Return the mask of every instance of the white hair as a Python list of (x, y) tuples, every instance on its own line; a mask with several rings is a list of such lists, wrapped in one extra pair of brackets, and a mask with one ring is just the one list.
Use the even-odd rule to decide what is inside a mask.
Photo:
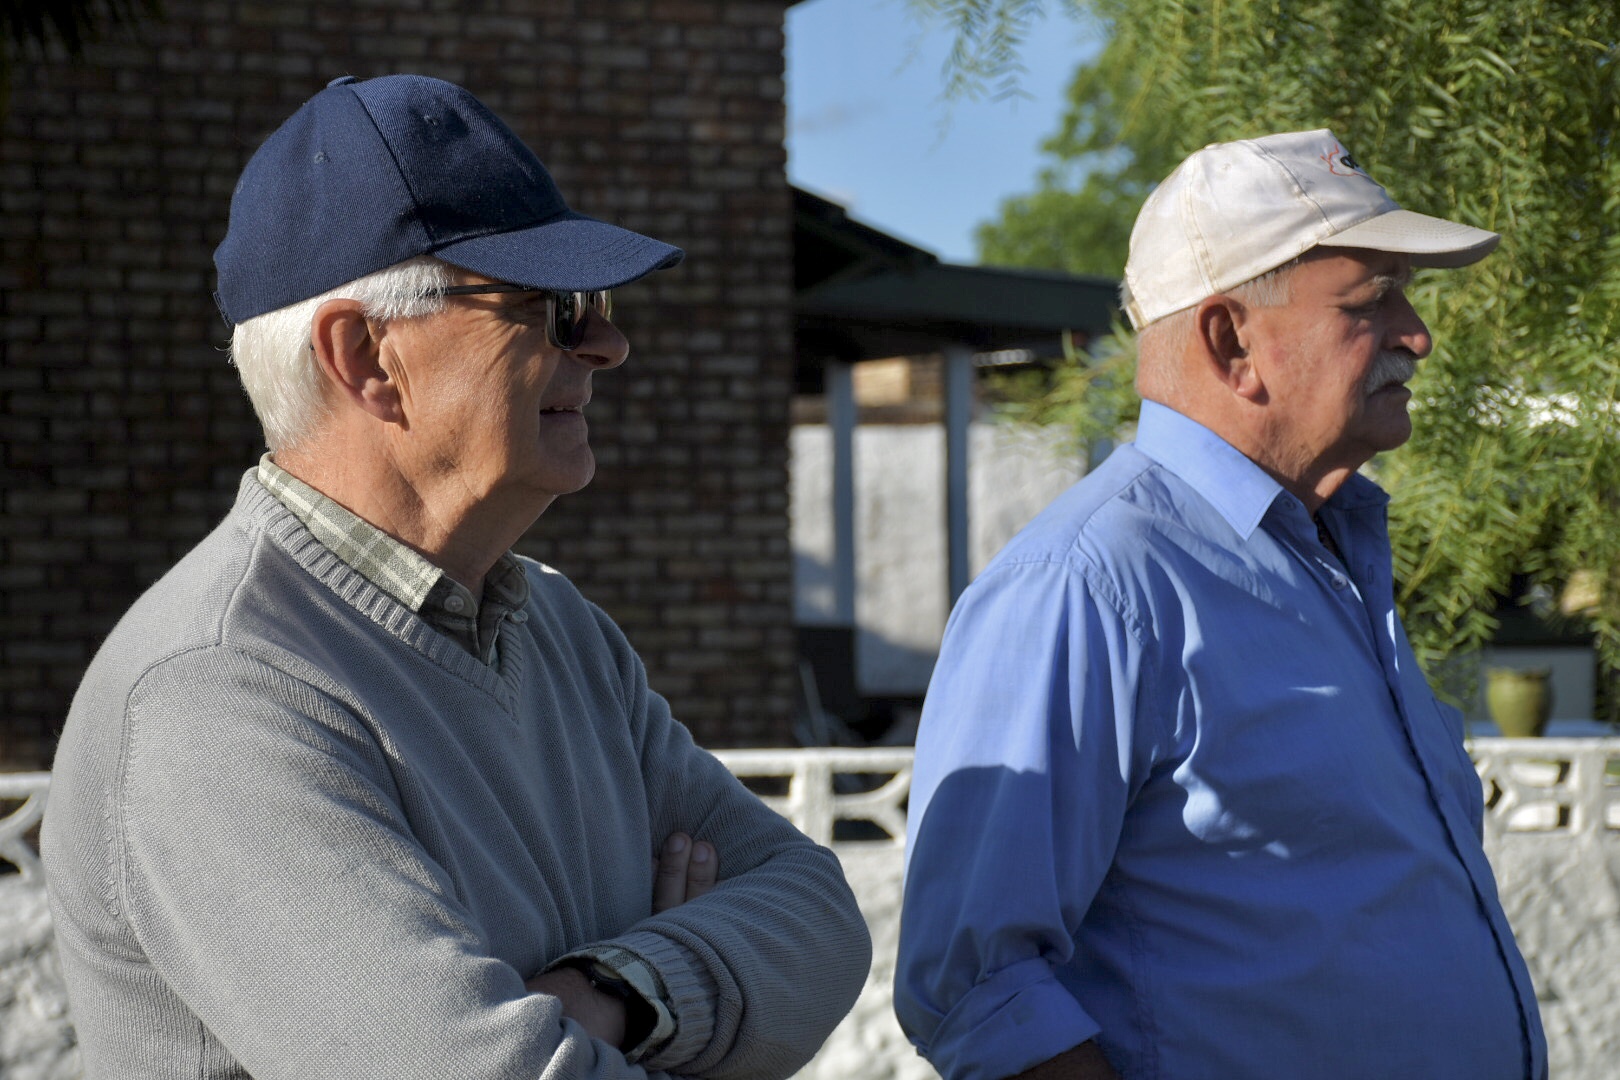
[(452, 266), (429, 256), (419, 256), (362, 277), (320, 295), (246, 320), (233, 329), (230, 355), (263, 428), (267, 446), (273, 451), (291, 448), (311, 436), (328, 412), (323, 377), (312, 348), (311, 329), (316, 310), (329, 299), (351, 299), (362, 303), (366, 317), (383, 321), (432, 315), (444, 307), (443, 289), (452, 284)]
[[(1181, 360), (1191, 342), (1197, 304), (1164, 316), (1138, 331), (1138, 386), (1145, 396), (1160, 400), (1179, 391), (1181, 380)], [(1275, 307), (1288, 304), (1292, 298), (1292, 275), (1302, 262), (1301, 256), (1222, 292), (1251, 307)]]

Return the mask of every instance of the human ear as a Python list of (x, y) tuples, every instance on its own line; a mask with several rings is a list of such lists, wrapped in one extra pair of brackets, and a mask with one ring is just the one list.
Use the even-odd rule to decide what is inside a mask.
[(382, 346), (376, 324), (367, 318), (362, 303), (349, 299), (333, 299), (322, 304), (312, 318), (310, 347), (325, 379), (343, 401), (386, 423), (402, 423), (403, 413), (398, 388), (382, 361)]
[(1194, 338), (1197, 352), (1214, 377), (1236, 396), (1255, 402), (1263, 401), (1265, 392), (1264, 384), (1252, 353), (1252, 340), (1255, 330), (1250, 309), (1235, 297), (1219, 294), (1205, 299), (1194, 312)]

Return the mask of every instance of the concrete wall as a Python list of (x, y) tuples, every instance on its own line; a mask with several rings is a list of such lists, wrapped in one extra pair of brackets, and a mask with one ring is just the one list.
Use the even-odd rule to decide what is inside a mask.
[[(948, 613), (944, 427), (937, 424), (861, 424), (855, 433), (857, 683), (866, 695), (921, 695), (928, 684)], [(1067, 432), (992, 423), (973, 423), (970, 429), (969, 470), (970, 572), (977, 573), (1018, 530), (1085, 472)], [(832, 571), (831, 436), (826, 425), (806, 424), (793, 427), (791, 439), (791, 534), (795, 565), (795, 618), (803, 625), (829, 625), (833, 618)]]
[(902, 869), (900, 850), (882, 845), (848, 845), (836, 848), (872, 934), (873, 966), (858, 1004), (836, 1030), (812, 1063), (798, 1074), (801, 1080), (928, 1080), (939, 1075), (910, 1045), (891, 1011), (892, 989), (898, 943)]
[(1507, 912), (1535, 983), (1550, 1047), (1550, 1075), (1557, 1080), (1611, 1080), (1620, 1075), (1620, 834), (1612, 830), (1603, 838), (1576, 838), (1513, 834), (1498, 839), (1489, 849)]
[(0, 1075), (13, 1080), (78, 1080), (82, 1072), (55, 950), (45, 893), (39, 885), (13, 876), (0, 879)]

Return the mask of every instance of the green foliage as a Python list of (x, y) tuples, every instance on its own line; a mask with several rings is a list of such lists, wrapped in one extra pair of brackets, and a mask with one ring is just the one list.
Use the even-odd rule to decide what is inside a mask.
[[(977, 97), (989, 87), (994, 97), (1019, 95), (1018, 77), (1025, 71), (1019, 59), (1019, 47), (1048, 12), (1046, 0), (908, 0), (910, 8), (922, 19), (943, 22), (954, 31), (954, 44), (944, 69), (946, 98)], [(1083, 0), (1054, 0), (1054, 5), (1077, 17), (1083, 9)]]
[(1065, 363), (1053, 369), (986, 370), (981, 377), (981, 393), (991, 403), (997, 417), (1013, 422), (1066, 429), (1074, 434), (1078, 449), (1109, 442), (1136, 417), (1139, 400), (1134, 391), (1135, 337), (1120, 325), (1112, 335), (1098, 343), (1088, 356), (1065, 340)]
[[(1104, 53), (1077, 74), (1064, 127), (1046, 147), (1054, 160), (1032, 195), (1012, 201), (982, 235), (985, 256), (1032, 265), (1094, 270), (1123, 264), (1123, 234), (1146, 190), (1138, 164), (1154, 179), (1201, 144), (1280, 131), (1330, 127), (1404, 206), (1501, 231), (1498, 253), (1466, 271), (1421, 271), (1411, 294), (1438, 342), (1413, 384), (1415, 437), (1371, 467), (1395, 494), (1391, 521), (1404, 617), (1426, 663), (1490, 639), (1494, 610), (1514, 574), (1523, 572), (1558, 597), (1572, 578), (1605, 584), (1591, 619), (1610, 680), (1620, 669), (1620, 102), (1620, 4), (1605, 0), (1094, 0), (1084, 6), (1111, 30)], [(985, 12), (1014, 6), (1027, 22), (1029, 4), (959, 2), (982, 13), (956, 25), (1008, 38), (1009, 28)], [(1050, 396), (1084, 398), (1089, 377), (1077, 374), (1058, 380)], [(1110, 262), (1058, 249), (1070, 243), (1110, 247)], [(1092, 431), (1109, 410), (1081, 407), (1070, 412)]]
[(1178, 140), (1183, 128), (1173, 114), (1144, 112), (1151, 71), (1135, 64), (1126, 52), (1112, 45), (1078, 69), (1068, 89), (1068, 105), (1059, 130), (1042, 145), (1049, 163), (1038, 176), (1036, 192), (1004, 201), (999, 219), (979, 226), (976, 236), (984, 263), (1117, 276), (1122, 275), (1130, 230), (1143, 199), (1183, 156)]

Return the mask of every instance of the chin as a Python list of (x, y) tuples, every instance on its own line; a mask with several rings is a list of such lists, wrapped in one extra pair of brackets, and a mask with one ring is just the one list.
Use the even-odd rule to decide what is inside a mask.
[(1397, 401), (1376, 403), (1385, 406), (1367, 417), (1367, 442), (1380, 452), (1394, 449), (1406, 443), (1413, 433), (1412, 421), (1406, 407), (1406, 396)]
[(572, 468), (564, 469), (550, 468), (535, 486), (552, 497), (573, 494), (582, 490), (590, 484), (595, 474), (595, 462), (593, 456), (587, 455), (587, 460)]
[(1360, 442), (1372, 452), (1379, 453), (1394, 450), (1405, 444), (1412, 436), (1412, 428), (1409, 423), (1404, 425), (1381, 424), (1375, 429), (1365, 433)]

